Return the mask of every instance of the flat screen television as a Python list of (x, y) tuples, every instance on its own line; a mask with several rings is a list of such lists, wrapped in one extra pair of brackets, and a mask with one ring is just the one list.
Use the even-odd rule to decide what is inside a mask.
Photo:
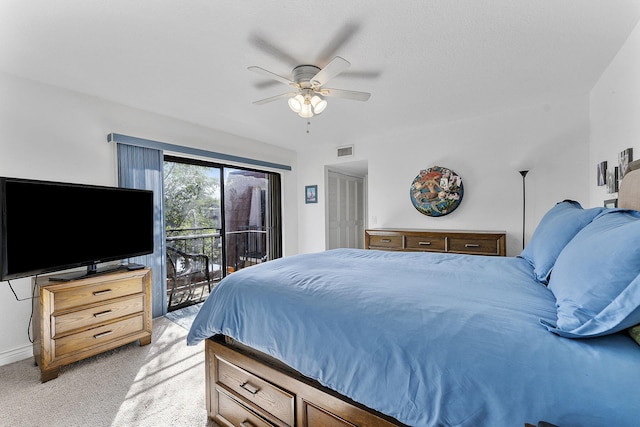
[(98, 273), (97, 264), (152, 253), (154, 248), (153, 230), (154, 212), (152, 191), (100, 186), (0, 177), (0, 281), (87, 266), (87, 274)]

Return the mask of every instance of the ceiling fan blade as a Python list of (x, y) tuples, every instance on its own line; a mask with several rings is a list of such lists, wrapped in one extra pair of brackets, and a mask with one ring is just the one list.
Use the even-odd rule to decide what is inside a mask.
[(292, 68), (300, 64), (300, 59), (294, 57), (271, 41), (265, 37), (258, 34), (253, 34), (250, 36), (250, 40), (253, 45), (263, 52), (268, 54), (272, 56), (278, 60), (283, 62), (287, 64)]
[(341, 57), (337, 56), (331, 61), (314, 76), (311, 80), (311, 84), (315, 86), (321, 86), (323, 85), (332, 78), (349, 68), (351, 64), (347, 61)]
[(289, 98), (294, 96), (297, 95), (297, 92), (288, 92), (290, 93), (285, 93), (267, 98), (253, 102), (253, 104), (257, 105), (261, 105), (281, 99), (285, 98)]
[(360, 24), (355, 22), (350, 22), (341, 28), (339, 32), (334, 35), (334, 36), (320, 53), (317, 58), (317, 62), (324, 63), (334, 57), (344, 45), (348, 43), (360, 29)]
[(297, 83), (289, 79), (279, 75), (257, 66), (251, 66), (247, 68), (249, 70), (268, 77), (273, 79), (281, 83), (292, 86), (297, 87)]
[(323, 88), (317, 92), (324, 96), (341, 98), (354, 100), (361, 101), (366, 101), (370, 98), (371, 94), (367, 92), (365, 92), (338, 89)]

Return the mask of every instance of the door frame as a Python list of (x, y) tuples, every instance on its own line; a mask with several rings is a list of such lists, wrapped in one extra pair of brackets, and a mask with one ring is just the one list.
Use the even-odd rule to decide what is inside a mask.
[[(329, 173), (331, 172), (350, 177), (362, 179), (363, 183), (363, 199), (361, 208), (363, 224), (363, 229), (368, 228), (368, 167), (366, 163), (358, 162), (356, 168), (350, 167), (350, 164), (329, 165), (325, 166), (324, 180), (325, 196), (325, 249), (329, 249), (330, 235), (329, 221), (330, 207), (329, 180)], [(364, 235), (362, 237), (364, 240)]]

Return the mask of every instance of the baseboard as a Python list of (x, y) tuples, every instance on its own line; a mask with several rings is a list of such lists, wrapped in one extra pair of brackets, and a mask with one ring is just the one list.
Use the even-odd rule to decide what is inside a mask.
[(29, 358), (33, 357), (33, 349), (32, 345), (27, 345), (22, 347), (2, 352), (0, 352), (0, 366), (6, 365), (15, 362)]

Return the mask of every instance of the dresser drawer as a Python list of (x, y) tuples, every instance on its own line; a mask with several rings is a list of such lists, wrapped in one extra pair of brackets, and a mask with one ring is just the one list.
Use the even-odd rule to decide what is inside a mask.
[(304, 404), (304, 409), (307, 426), (340, 427), (356, 427), (355, 425), (333, 414), (315, 406), (305, 401)]
[(54, 351), (55, 357), (73, 353), (79, 351), (84, 351), (88, 349), (144, 330), (144, 317), (141, 313), (139, 316), (132, 317), (77, 333), (64, 336), (54, 340)]
[(224, 393), (219, 391), (216, 391), (218, 395), (218, 406), (217, 411), (218, 415), (233, 426), (246, 427), (273, 427), (274, 425), (261, 418), (243, 405)]
[(403, 248), (403, 235), (377, 235), (371, 234), (369, 242), (369, 248), (399, 249)]
[(499, 255), (499, 251), (498, 240), (491, 238), (462, 238), (452, 237), (449, 241), (449, 252), (458, 253), (490, 255)]
[(110, 280), (94, 284), (69, 288), (55, 292), (54, 297), (54, 311), (59, 311), (104, 301), (120, 297), (144, 292), (144, 286), (142, 278), (137, 277), (135, 278), (124, 278), (120, 280)]
[(144, 294), (139, 294), (131, 296), (120, 298), (108, 302), (104, 304), (99, 304), (86, 308), (73, 311), (64, 312), (52, 315), (51, 334), (54, 339), (60, 335), (76, 329), (87, 328), (122, 317), (144, 311)]
[(266, 412), (271, 414), (290, 426), (294, 426), (294, 413), (295, 397), (290, 393), (220, 358), (216, 357), (217, 361), (216, 366), (217, 371), (216, 376), (218, 384), (222, 385), (246, 401), (252, 403)]
[(431, 251), (444, 252), (446, 249), (446, 237), (440, 236), (406, 236), (406, 244), (405, 248), (408, 250), (423, 251)]

